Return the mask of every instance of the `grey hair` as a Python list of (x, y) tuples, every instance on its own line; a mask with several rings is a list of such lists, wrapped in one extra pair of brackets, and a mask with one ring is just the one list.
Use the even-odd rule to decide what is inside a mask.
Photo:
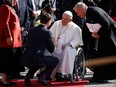
[(75, 8), (82, 9), (87, 9), (88, 7), (85, 3), (81, 2), (78, 2), (74, 7), (73, 9), (77, 9)]

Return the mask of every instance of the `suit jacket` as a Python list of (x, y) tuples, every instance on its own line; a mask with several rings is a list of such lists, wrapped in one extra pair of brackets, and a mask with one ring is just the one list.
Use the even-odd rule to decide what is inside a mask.
[[(98, 23), (102, 26), (101, 27), (98, 32), (98, 35), (100, 35), (99, 42), (97, 45), (98, 45), (98, 49), (99, 53), (98, 51), (99, 54), (97, 54), (97, 57), (107, 56), (110, 55), (108, 56), (112, 55), (116, 55), (116, 48), (110, 36), (111, 36), (111, 28), (113, 31), (116, 30), (116, 27), (113, 26), (115, 25), (113, 20), (112, 19), (105, 11), (98, 7), (91, 6), (89, 7), (88, 7), (86, 15), (86, 22), (89, 23), (94, 23), (92, 24), (97, 23)], [(96, 39), (92, 37), (90, 31), (89, 33), (89, 29), (83, 29), (83, 34), (84, 32), (83, 36), (85, 41), (89, 40), (88, 42), (90, 45), (91, 46), (90, 49), (94, 49), (95, 48), (96, 40)], [(116, 34), (115, 35), (116, 31), (115, 33), (114, 31), (115, 36), (116, 36)], [(86, 41), (85, 45), (87, 43)], [(116, 38), (113, 38), (115, 39), (116, 39)]]
[(29, 20), (30, 17), (28, 9), (28, 0), (18, 0), (16, 7), (15, 5), (14, 7), (18, 16), (19, 16), (20, 21), (20, 25), (21, 27), (25, 27), (25, 25)]
[(35, 10), (32, 2), (32, 0), (28, 0), (28, 7), (30, 19), (31, 25), (30, 27), (34, 27), (35, 23), (35, 21), (36, 17), (34, 16), (33, 15), (33, 11), (36, 11), (40, 9), (36, 6), (36, 2), (35, 5)]
[(35, 10), (32, 2), (32, 0), (28, 0), (28, 6), (30, 14), (30, 17), (33, 18), (32, 13), (32, 11), (36, 10), (35, 11), (39, 10), (39, 7), (38, 9), (35, 2), (35, 4), (36, 8), (35, 6)]
[[(97, 32), (100, 37), (99, 39), (96, 39), (91, 36), (91, 35), (90, 31), (89, 33), (88, 33), (85, 31), (86, 33), (87, 34), (90, 34), (90, 35), (88, 35), (88, 37), (88, 38), (87, 38), (87, 35), (85, 38), (87, 39), (90, 38), (89, 39), (88, 44), (89, 42), (89, 47), (88, 47), (90, 51), (89, 50), (91, 58), (96, 58), (94, 57), (101, 58), (107, 56), (111, 56), (116, 55), (116, 46), (114, 44), (113, 40), (111, 38), (111, 30), (114, 32), (112, 33), (116, 33), (116, 27), (114, 26), (115, 24), (113, 23), (115, 23), (112, 19), (105, 11), (98, 7), (89, 7), (87, 10), (86, 17), (86, 19), (87, 17), (86, 22), (91, 23), (98, 23), (102, 26), (101, 27), (98, 32)], [(102, 80), (111, 79), (115, 79), (116, 77), (116, 75), (114, 69), (116, 67), (116, 63), (112, 63), (104, 65), (94, 67), (94, 65), (93, 68), (94, 68), (93, 71), (94, 73), (93, 78), (95, 79)], [(99, 50), (95, 50), (95, 44), (97, 44), (97, 49)], [(113, 72), (109, 72), (109, 70), (111, 71)], [(114, 39), (116, 40), (115, 36)], [(83, 29), (84, 32), (85, 29)], [(98, 43), (95, 42), (97, 41)], [(115, 29), (115, 32), (114, 31)]]
[[(10, 48), (15, 47), (22, 47), (21, 31), (20, 26), (19, 19), (15, 12), (13, 8), (5, 4), (1, 6), (0, 9), (0, 21), (1, 19), (0, 24), (0, 47), (6, 47)], [(12, 45), (8, 45), (7, 40), (7, 38), (13, 38), (13, 44)]]
[(54, 45), (52, 41), (51, 32), (47, 29), (43, 26), (45, 25), (40, 25), (38, 26), (33, 28), (29, 30), (28, 39), (27, 49), (23, 56), (22, 57), (21, 64), (27, 66), (27, 67), (36, 66), (41, 67), (45, 66), (47, 62), (44, 58), (45, 58), (44, 53), (46, 48), (49, 52), (53, 52), (54, 50)]

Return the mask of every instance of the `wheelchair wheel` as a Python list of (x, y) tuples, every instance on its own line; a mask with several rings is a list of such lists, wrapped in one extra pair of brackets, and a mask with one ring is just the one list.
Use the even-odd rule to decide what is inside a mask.
[(77, 73), (80, 79), (83, 79), (86, 73), (85, 59), (85, 57), (84, 52), (82, 48), (78, 48), (76, 57), (78, 58), (76, 58), (77, 60), (76, 64), (77, 62)]
[(83, 50), (80, 46), (77, 50), (77, 53), (75, 59), (73, 72), (71, 76), (70, 77), (71, 83), (74, 83), (76, 79), (83, 79), (86, 73), (85, 60), (85, 58)]
[(76, 74), (74, 72), (70, 75), (70, 79), (71, 83), (74, 83), (76, 79)]

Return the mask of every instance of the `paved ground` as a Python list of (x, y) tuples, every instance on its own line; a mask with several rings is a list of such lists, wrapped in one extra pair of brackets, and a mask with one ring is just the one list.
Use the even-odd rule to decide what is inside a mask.
[[(101, 84), (93, 83), (89, 83), (89, 82), (84, 86), (87, 87), (116, 87), (116, 80), (109, 80), (109, 82), (107, 83)], [(87, 68), (87, 72), (84, 79), (89, 79), (93, 76), (93, 72), (88, 69)], [(25, 75), (27, 72), (29, 70), (26, 70), (26, 72), (22, 72), (21, 74)], [(1, 73), (0, 75), (0, 80), (1, 78)]]
[[(100, 84), (96, 83), (88, 83), (84, 86), (87, 87), (116, 87), (116, 80), (108, 80), (108, 83), (104, 83)], [(87, 68), (87, 73), (85, 77), (85, 79), (88, 78), (89, 79), (93, 76), (93, 72), (92, 72), (88, 69)]]

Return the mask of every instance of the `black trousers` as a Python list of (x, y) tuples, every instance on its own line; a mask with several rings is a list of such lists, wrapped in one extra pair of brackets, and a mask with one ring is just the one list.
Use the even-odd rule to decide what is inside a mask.
[(22, 55), (22, 47), (19, 47), (15, 48), (0, 48), (0, 72), (2, 73), (6, 73), (10, 74), (19, 72), (24, 71), (24, 66), (21, 66), (19, 65), (20, 59)]
[[(46, 75), (46, 78), (49, 78), (52, 72), (57, 65), (59, 61), (58, 58), (51, 56), (45, 56), (45, 60), (49, 61), (48, 62), (48, 64), (47, 62), (45, 67), (47, 68), (39, 74), (41, 75), (43, 74)], [(26, 75), (27, 78), (33, 78), (33, 77), (35, 73), (39, 68), (36, 66), (32, 66), (34, 67), (30, 67), (28, 73)]]

